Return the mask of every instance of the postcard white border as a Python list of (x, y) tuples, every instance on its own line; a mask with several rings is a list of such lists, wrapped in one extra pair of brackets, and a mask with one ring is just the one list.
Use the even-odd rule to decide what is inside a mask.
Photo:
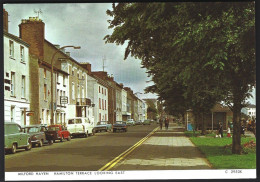
[(35, 172), (5, 172), (5, 181), (20, 181), (53, 180), (122, 180), (126, 179), (130, 180), (147, 179), (203, 179), (256, 179), (256, 169), (229, 169), (227, 170), (171, 170), (149, 171), (51, 171), (45, 172), (47, 171)]

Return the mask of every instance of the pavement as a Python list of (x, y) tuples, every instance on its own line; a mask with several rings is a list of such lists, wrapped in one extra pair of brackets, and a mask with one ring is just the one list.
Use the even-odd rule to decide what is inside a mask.
[(131, 153), (123, 160), (118, 163), (111, 169), (112, 171), (121, 170), (127, 171), (128, 170), (183, 170), (206, 169), (212, 169), (210, 164), (205, 157), (193, 143), (185, 136), (183, 128), (174, 123), (170, 123), (168, 130), (162, 129), (163, 130), (158, 130), (149, 138), (141, 145), (137, 148)]

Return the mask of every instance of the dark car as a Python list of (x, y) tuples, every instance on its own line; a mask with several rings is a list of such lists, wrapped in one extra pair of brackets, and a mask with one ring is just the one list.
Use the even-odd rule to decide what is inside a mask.
[(103, 131), (107, 132), (107, 131), (112, 129), (112, 124), (111, 124), (107, 121), (100, 121), (100, 123), (99, 121), (95, 127), (94, 128), (95, 133), (96, 132), (100, 132)]
[(151, 124), (151, 120), (144, 120), (143, 125), (150, 125)]
[(36, 146), (37, 145), (38, 147), (42, 147), (44, 143), (47, 143), (52, 144), (52, 139), (48, 136), (47, 138), (45, 133), (47, 129), (46, 126), (40, 125), (30, 125), (32, 126), (27, 126), (24, 128), (26, 133), (28, 133), (30, 136), (32, 144), (32, 146)]
[(115, 132), (119, 130), (121, 131), (125, 131), (126, 133), (127, 129), (127, 125), (125, 121), (116, 121), (112, 126), (113, 132)]
[(69, 142), (71, 139), (70, 133), (64, 125), (60, 125), (56, 124), (58, 125), (52, 125), (48, 126), (48, 130), (46, 132), (47, 135), (51, 135), (53, 138), (53, 142), (57, 141), (55, 140), (60, 140), (61, 142), (65, 139), (67, 139)]

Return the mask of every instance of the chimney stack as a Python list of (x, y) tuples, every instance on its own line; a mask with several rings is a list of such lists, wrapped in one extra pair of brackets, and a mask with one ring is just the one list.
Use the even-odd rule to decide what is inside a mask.
[(3, 10), (3, 30), (6, 32), (8, 32), (8, 13), (4, 8)]
[(80, 65), (84, 67), (88, 72), (90, 75), (91, 73), (91, 64), (87, 62), (81, 62)]
[(43, 60), (44, 56), (44, 49), (45, 31), (45, 25), (43, 21), (37, 17), (29, 17), (29, 19), (23, 19), (20, 24), (19, 27), (20, 38), (26, 42), (30, 44), (30, 46), (29, 53), (35, 55), (41, 60)]
[(58, 50), (60, 47), (60, 45), (56, 44), (54, 45)]

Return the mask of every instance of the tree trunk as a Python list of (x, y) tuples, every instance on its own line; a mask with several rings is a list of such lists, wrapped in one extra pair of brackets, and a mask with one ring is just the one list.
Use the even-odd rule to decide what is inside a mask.
[(206, 133), (205, 124), (204, 117), (204, 113), (202, 113), (202, 133), (200, 134), (205, 135)]
[(241, 102), (235, 98), (234, 98), (233, 115), (233, 129), (232, 150), (232, 154), (241, 154), (241, 124), (240, 120), (241, 112)]

